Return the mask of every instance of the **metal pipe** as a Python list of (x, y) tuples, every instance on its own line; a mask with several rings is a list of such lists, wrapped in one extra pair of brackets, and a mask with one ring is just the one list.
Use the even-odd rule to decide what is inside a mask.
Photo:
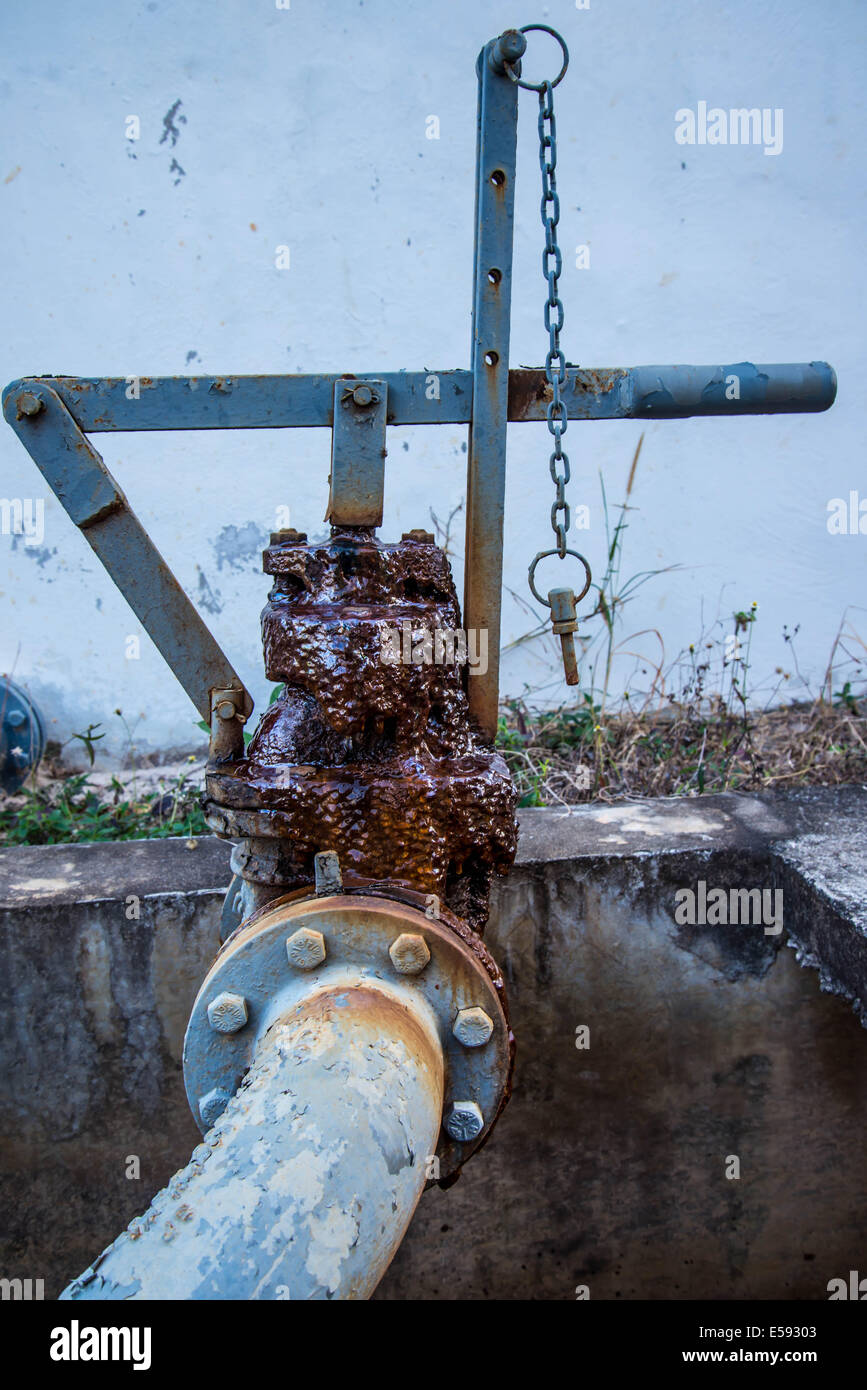
[(401, 1241), (425, 1184), (429, 1156), (435, 1153), (442, 1116), (444, 1075), (443, 1056), (433, 1012), (411, 985), (386, 983), (355, 972), (346, 984), (315, 989), (268, 1031), (240, 1088), (187, 1165), (88, 1270), (62, 1293), (62, 1299), (266, 1299), (365, 1299), (373, 1292)]
[(834, 403), (837, 387), (836, 373), (826, 362), (815, 361), (808, 364), (783, 364), (761, 365), (743, 362), (722, 366), (649, 366), (633, 368), (630, 373), (630, 417), (655, 419), (736, 414), (805, 413), (825, 411)]

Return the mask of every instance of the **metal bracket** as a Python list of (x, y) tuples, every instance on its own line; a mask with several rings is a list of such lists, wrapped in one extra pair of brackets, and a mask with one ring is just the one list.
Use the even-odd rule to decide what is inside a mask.
[(35, 380), (26, 391), (7, 391), (4, 395), (4, 414), (76, 526), (80, 529), (204, 719), (211, 723), (210, 690), (217, 687), (236, 691), (239, 701), (238, 716), (247, 719), (254, 705), (240, 679), (127, 503), (127, 499), (49, 381)]
[(214, 766), (234, 761), (244, 754), (243, 727), (251, 711), (246, 708), (250, 698), (239, 682), (235, 687), (213, 688), (209, 691), (210, 707), (209, 721), (210, 725), (209, 765)]
[(383, 521), (384, 465), (386, 451), (387, 385), (386, 381), (348, 377), (335, 382), (334, 391), (330, 493), (326, 517), (334, 526), (361, 527), (378, 527)]

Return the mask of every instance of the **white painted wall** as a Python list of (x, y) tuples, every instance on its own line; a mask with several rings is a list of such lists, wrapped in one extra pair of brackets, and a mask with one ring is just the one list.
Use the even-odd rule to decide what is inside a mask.
[[(859, 0), (707, 3), (591, 0), (590, 6), (411, 0), (295, 0), (283, 11), (271, 0), (48, 1), (4, 13), (0, 198), (4, 272), (0, 378), (32, 373), (169, 374), (444, 368), (468, 363), (477, 50), (506, 25), (539, 20), (560, 27), (573, 51), (569, 76), (557, 92), (567, 357), (585, 365), (830, 359), (840, 375), (838, 403), (826, 416), (660, 422), (646, 429), (623, 572), (680, 564), (644, 588), (623, 629), (659, 628), (670, 660), (718, 613), (760, 603), (752, 653), (758, 682), (793, 662), (780, 630), (799, 624), (799, 669), (817, 685), (845, 610), (867, 638), (862, 587), (867, 536), (829, 536), (827, 500), (867, 486), (863, 464), (865, 8)], [(258, 551), (281, 503), (301, 529), (322, 531), (329, 439), (324, 431), (100, 436), (96, 442), (146, 525), (260, 701), (264, 694), (257, 616), (267, 594)], [(65, 513), (49, 496), (42, 546), (0, 535), (0, 667), (30, 687), (59, 739), (99, 719), (117, 750), (125, 740), (114, 710), (122, 707), (142, 748), (196, 739), (194, 710), (146, 638), (138, 661), (125, 660), (125, 641), (139, 626)], [(463, 496), (465, 430), (394, 430), (387, 478), (386, 539), (447, 513)], [(525, 92), (520, 118), (512, 364), (540, 364), (544, 351), (535, 96)], [(523, 598), (527, 562), (550, 536), (546, 429), (528, 424), (510, 428), (506, 581)], [(597, 472), (618, 502), (641, 426), (626, 422), (571, 425), (574, 502), (590, 503), (592, 527), (580, 537), (597, 570), (604, 554)], [(783, 108), (784, 150), (775, 158), (754, 147), (683, 147), (674, 142), (675, 110), (698, 104)], [(0, 431), (0, 497), (44, 497), (38, 472), (7, 426)], [(504, 692), (551, 681), (552, 670), (524, 646), (505, 659)], [(521, 605), (506, 596), (505, 635), (511, 640), (532, 625)], [(537, 35), (526, 73), (549, 71), (554, 51)], [(162, 139), (165, 115), (179, 99), (177, 144)], [(591, 269), (575, 269), (574, 247), (590, 244)], [(275, 246), (291, 246), (291, 270), (275, 269)], [(141, 117), (141, 140), (125, 139), (127, 115)], [(425, 139), (427, 115), (440, 116), (440, 140)]]

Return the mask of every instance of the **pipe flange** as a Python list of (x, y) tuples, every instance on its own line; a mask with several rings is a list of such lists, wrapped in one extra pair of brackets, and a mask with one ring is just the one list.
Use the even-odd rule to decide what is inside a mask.
[(464, 1161), (485, 1142), (509, 1095), (515, 1045), (502, 1000), (502, 980), (482, 942), (464, 928), (392, 899), (345, 894), (327, 897), (285, 900), (262, 909), (227, 941), (205, 979), (194, 1004), (184, 1043), (184, 1076), (189, 1104), (203, 1134), (214, 1124), (246, 1073), (264, 1033), (313, 989), (354, 980), (402, 984), (418, 991), (436, 1018), (445, 1064), (445, 1108), (436, 1154), (423, 1156), (430, 1181), (453, 1181)]
[(11, 680), (0, 677), (0, 789), (10, 795), (15, 794), (39, 764), (45, 747), (45, 733), (42, 718), (27, 693)]

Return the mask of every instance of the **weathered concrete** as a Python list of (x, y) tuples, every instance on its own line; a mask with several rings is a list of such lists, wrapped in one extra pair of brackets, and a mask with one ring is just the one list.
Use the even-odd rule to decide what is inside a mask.
[[(515, 1095), (489, 1144), (450, 1190), (426, 1193), (377, 1298), (572, 1298), (579, 1283), (595, 1298), (825, 1298), (827, 1281), (861, 1266), (867, 1245), (860, 1116), (867, 1105), (867, 1040), (851, 1008), (820, 988), (815, 971), (800, 969), (792, 945), (820, 967), (823, 986), (854, 1001), (864, 1000), (867, 959), (862, 883), (867, 789), (816, 790), (778, 797), (724, 797), (522, 812), (518, 863), (496, 894), (486, 939), (506, 975), (518, 1043)], [(44, 1277), (51, 1297), (145, 1206), (199, 1140), (187, 1111), (179, 1065), (182, 1033), (199, 982), (217, 945), (229, 847), (206, 839), (190, 852), (181, 841), (0, 851), (0, 950), (8, 1002), (3, 1014), (0, 1274)], [(783, 888), (784, 931), (767, 935), (762, 926), (678, 926), (674, 894), (702, 879), (716, 888)], [(590, 1050), (576, 1050), (576, 1027), (590, 1027)], [(128, 1155), (139, 1155), (139, 1180), (125, 1178)], [(130, 895), (140, 896), (139, 920), (126, 918)], [(741, 1179), (725, 1177), (732, 1154), (740, 1159)]]

